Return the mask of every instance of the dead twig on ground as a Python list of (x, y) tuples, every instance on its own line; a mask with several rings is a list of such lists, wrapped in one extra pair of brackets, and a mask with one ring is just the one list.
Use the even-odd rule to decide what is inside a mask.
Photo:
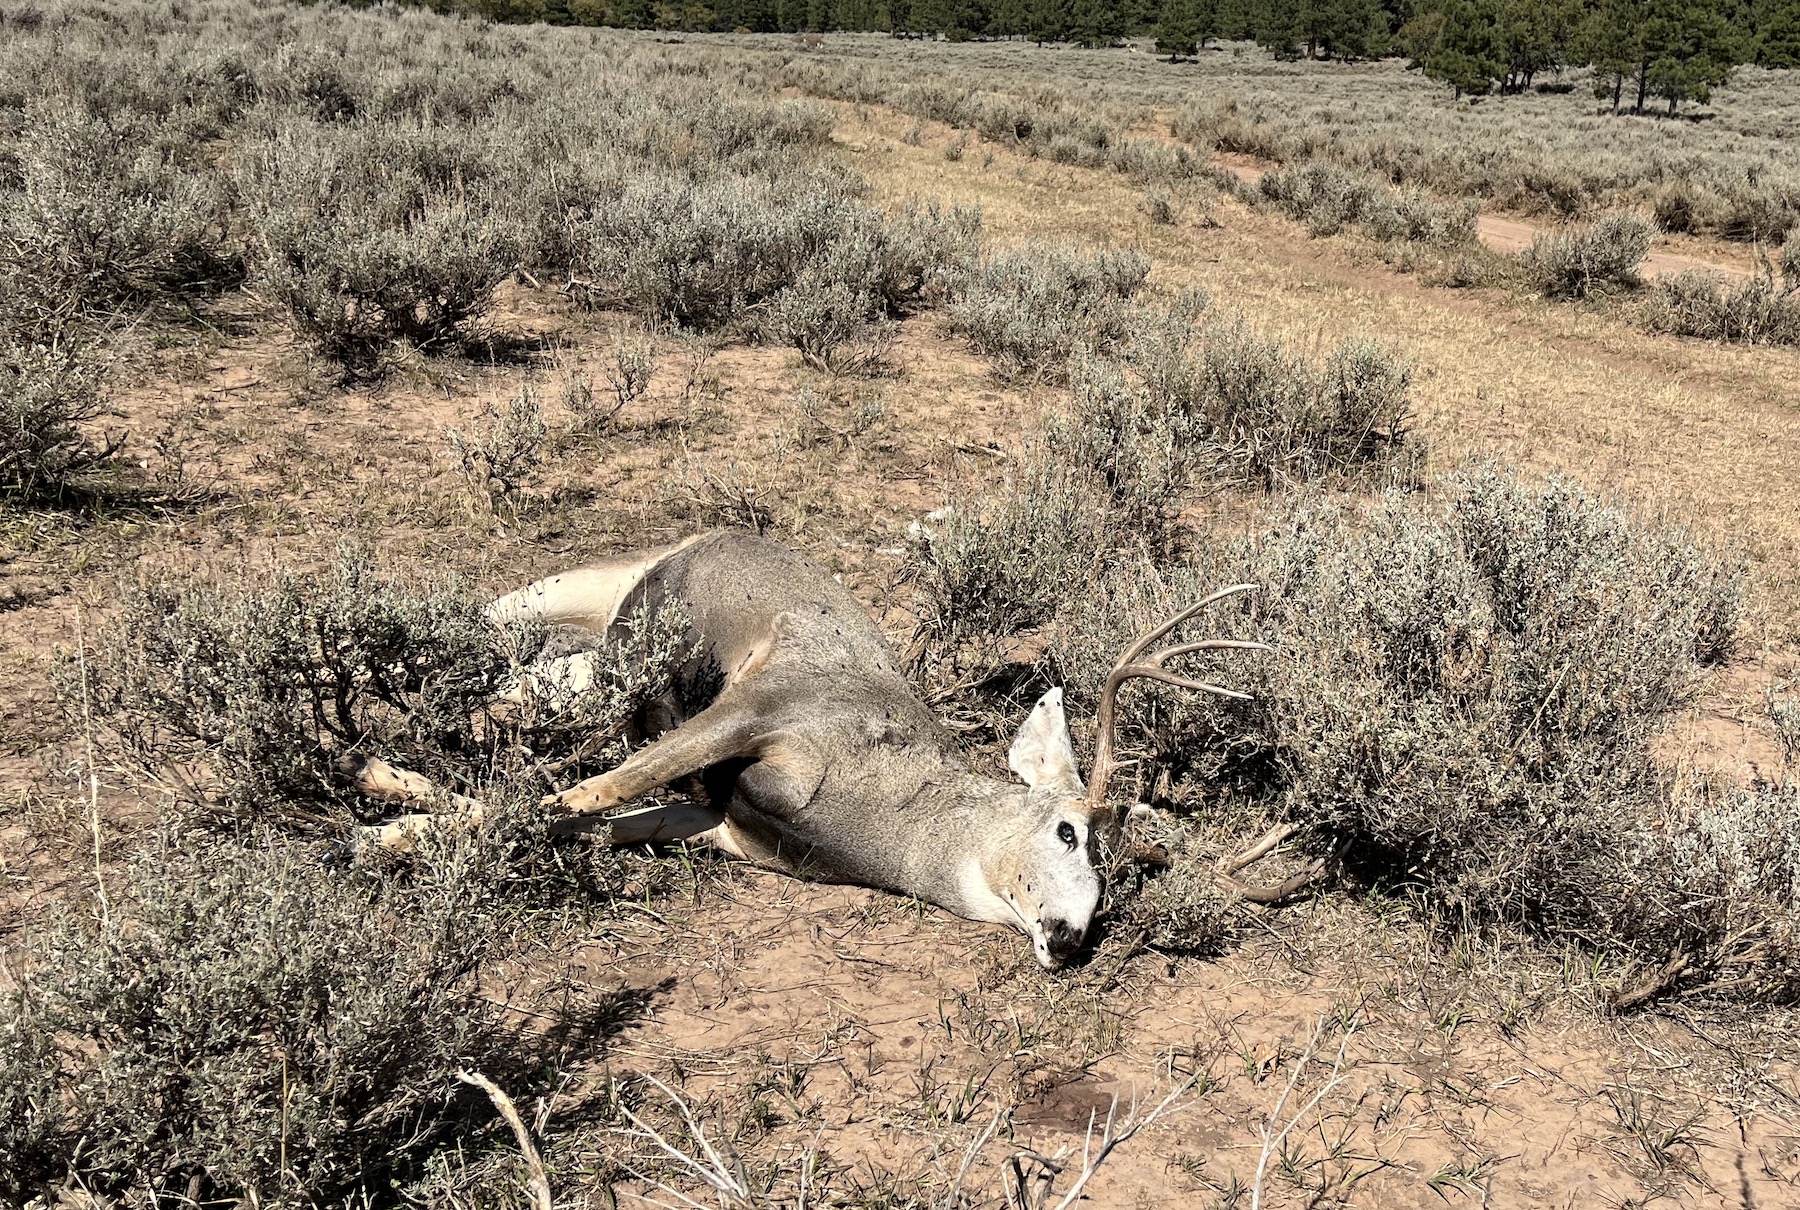
[[(1104, 1124), (1099, 1123), (1097, 1113), (1091, 1115), (1081, 1154), (1081, 1168), (1073, 1183), (1054, 1205), (1054, 1210), (1069, 1210), (1081, 1200), (1085, 1188), (1113, 1151), (1168, 1112), (1178, 1099), (1194, 1087), (1199, 1077), (1190, 1076), (1179, 1084), (1149, 1111), (1140, 1115), (1135, 1101), (1122, 1120), (1117, 1116), (1118, 1096), (1113, 1096)], [(1013, 1181), (1006, 1191), (1008, 1205), (1015, 1210), (1046, 1210), (1054, 1190), (1054, 1181), (1071, 1157), (1067, 1149), (1060, 1149), (1048, 1159), (1028, 1150), (1017, 1151), (1008, 1163)], [(1026, 1174), (1022, 1160), (1036, 1165), (1036, 1171)], [(1102, 1126), (1097, 1142), (1094, 1133), (1097, 1124)]]
[[(672, 1089), (652, 1075), (643, 1078), (664, 1095), (676, 1109), (699, 1149), (699, 1156), (690, 1156), (669, 1142), (666, 1137), (629, 1108), (621, 1110), (634, 1129), (623, 1133), (650, 1143), (685, 1172), (718, 1194), (726, 1207), (748, 1207), (752, 1204), (748, 1178), (741, 1161), (734, 1153), (728, 1157), (707, 1136), (688, 1103)], [(693, 1210), (711, 1209), (659, 1179), (628, 1167), (626, 1171)], [(654, 1205), (661, 1205), (648, 1198), (641, 1199)]]
[(1346, 1080), (1343, 1068), (1348, 1042), (1355, 1028), (1354, 1022), (1345, 1028), (1330, 1075), (1303, 1107), (1288, 1121), (1281, 1123), (1282, 1113), (1289, 1098), (1295, 1091), (1307, 1067), (1317, 1055), (1320, 1043), (1325, 1035), (1328, 1017), (1321, 1016), (1306, 1047), (1294, 1065), (1286, 1084), (1267, 1120), (1259, 1126), (1262, 1142), (1254, 1179), (1251, 1188), (1250, 1210), (1259, 1210), (1271, 1154), (1281, 1146), (1293, 1129), (1313, 1111), (1328, 1094)]
[(456, 1078), (461, 1082), (479, 1088), (487, 1094), (497, 1110), (513, 1131), (528, 1171), (527, 1188), (534, 1210), (554, 1210), (554, 1200), (541, 1156), (530, 1132), (510, 1096), (482, 1073), (465, 1069), (456, 1072)]
[(1677, 950), (1668, 961), (1634, 986), (1628, 987), (1622, 985), (1612, 992), (1607, 1006), (1609, 1012), (1615, 1015), (1625, 1012), (1673, 988), (1689, 965), (1690, 957), (1686, 952)]

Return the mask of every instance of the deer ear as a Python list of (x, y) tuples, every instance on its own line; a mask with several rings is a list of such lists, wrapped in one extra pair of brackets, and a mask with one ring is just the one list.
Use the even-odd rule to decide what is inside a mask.
[(1038, 701), (1022, 726), (1009, 751), (1008, 758), (1009, 766), (1024, 782), (1035, 788), (1062, 790), (1074, 794), (1082, 794), (1083, 788), (1063, 708), (1063, 690), (1059, 687), (1047, 691)]

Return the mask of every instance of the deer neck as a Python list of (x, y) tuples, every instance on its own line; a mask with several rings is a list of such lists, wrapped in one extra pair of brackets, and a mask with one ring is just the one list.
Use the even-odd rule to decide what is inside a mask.
[(932, 868), (929, 880), (936, 888), (935, 901), (965, 918), (1014, 925), (1022, 921), (1000, 892), (1009, 882), (1024, 831), (1028, 826), (1024, 788), (1009, 783), (968, 773), (945, 788), (938, 805), (942, 839), (923, 855)]

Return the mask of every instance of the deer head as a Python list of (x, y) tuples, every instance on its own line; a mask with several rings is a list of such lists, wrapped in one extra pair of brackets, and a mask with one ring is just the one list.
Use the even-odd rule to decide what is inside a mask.
[(1032, 941), (1036, 958), (1047, 968), (1055, 968), (1077, 951), (1085, 940), (1099, 904), (1107, 855), (1118, 850), (1122, 816), (1108, 801), (1109, 782), (1121, 763), (1115, 755), (1116, 700), (1119, 687), (1132, 678), (1145, 678), (1240, 700), (1250, 695), (1170, 671), (1168, 660), (1210, 650), (1271, 650), (1264, 643), (1210, 638), (1151, 651), (1152, 645), (1209, 606), (1256, 587), (1242, 583), (1215, 593), (1139, 636), (1122, 654), (1103, 685), (1098, 709), (1098, 736), (1092, 777), (1083, 787), (1063, 708), (1063, 690), (1054, 687), (1037, 702), (1008, 751), (1009, 766), (1028, 786), (1015, 828), (982, 865), (987, 889)]

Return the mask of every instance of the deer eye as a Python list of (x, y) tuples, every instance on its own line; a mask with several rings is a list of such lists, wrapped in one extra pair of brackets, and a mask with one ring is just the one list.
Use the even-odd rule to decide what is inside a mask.
[(1075, 830), (1069, 822), (1065, 821), (1058, 824), (1056, 832), (1057, 839), (1073, 850), (1077, 839)]

